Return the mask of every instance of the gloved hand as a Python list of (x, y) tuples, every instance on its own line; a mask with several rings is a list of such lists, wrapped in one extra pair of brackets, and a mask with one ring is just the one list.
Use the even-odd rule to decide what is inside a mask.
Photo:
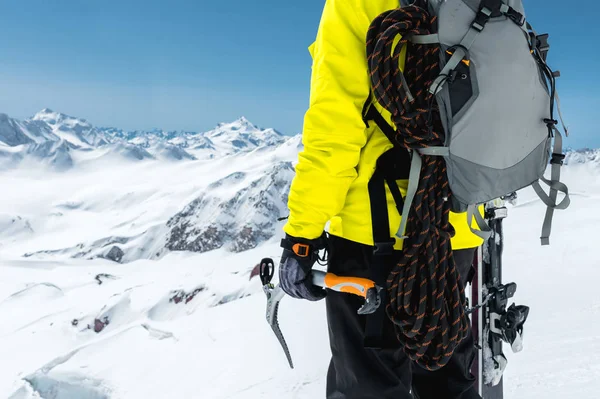
[(281, 245), (284, 249), (281, 258), (279, 269), (279, 283), (284, 292), (292, 297), (299, 299), (305, 299), (311, 301), (317, 301), (325, 298), (326, 292), (323, 288), (313, 285), (311, 279), (311, 270), (314, 264), (318, 259), (319, 250), (326, 248), (326, 237), (324, 233), (319, 239), (311, 240), (293, 237), (288, 235), (281, 241)]

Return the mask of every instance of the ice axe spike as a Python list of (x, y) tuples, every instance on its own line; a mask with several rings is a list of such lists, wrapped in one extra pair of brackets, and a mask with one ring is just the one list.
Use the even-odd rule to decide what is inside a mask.
[[(358, 310), (358, 314), (364, 315), (374, 313), (381, 304), (380, 292), (382, 288), (375, 285), (373, 281), (363, 278), (345, 277), (341, 277), (331, 273), (314, 270), (312, 273), (312, 283), (326, 289), (330, 289), (339, 292), (348, 293), (360, 296), (365, 299), (365, 304)], [(261, 261), (259, 269), (261, 281), (263, 285), (263, 289), (267, 297), (266, 319), (274, 332), (283, 349), (289, 364), (292, 369), (294, 368), (293, 363), (289, 349), (279, 326), (278, 319), (279, 304), (281, 300), (285, 295), (280, 285), (274, 286), (271, 282), (275, 269), (273, 260), (269, 258), (265, 258)]]

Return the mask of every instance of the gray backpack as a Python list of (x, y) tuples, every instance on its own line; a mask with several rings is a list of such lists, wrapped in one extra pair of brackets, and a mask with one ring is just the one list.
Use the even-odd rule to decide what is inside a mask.
[[(548, 208), (542, 230), (542, 245), (548, 245), (554, 209), (566, 209), (570, 203), (567, 186), (559, 182), (560, 170), (564, 157), (562, 153), (562, 137), (557, 128), (558, 123), (554, 116), (556, 103), (561, 121), (560, 107), (554, 80), (560, 75), (548, 67), (546, 60), (549, 47), (546, 35), (538, 35), (526, 20), (522, 0), (429, 0), (429, 12), (438, 17), (438, 35), (411, 36), (411, 43), (426, 45), (439, 44), (441, 48), (441, 73), (428, 90), (436, 96), (446, 135), (446, 146), (419, 150), (420, 154), (442, 156), (446, 161), (450, 188), (453, 194), (452, 210), (462, 212), (467, 211), (470, 225), (474, 216), (481, 230), (472, 231), (483, 238), (489, 237), (489, 229), (475, 207), (531, 185)], [(420, 155), (413, 150), (410, 181), (403, 214), (408, 214), (417, 187), (421, 166)], [(397, 235), (404, 238), (406, 218), (404, 218)], [(551, 179), (543, 178), (549, 161), (551, 165)], [(550, 186), (550, 193), (546, 194), (540, 185), (540, 181)], [(558, 191), (565, 194), (564, 200), (557, 204)]]

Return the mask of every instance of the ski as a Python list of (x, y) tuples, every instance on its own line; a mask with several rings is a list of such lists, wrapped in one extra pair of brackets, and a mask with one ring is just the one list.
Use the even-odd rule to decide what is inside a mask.
[(503, 350), (503, 342), (509, 343), (514, 353), (522, 351), (523, 326), (527, 318), (529, 310), (528, 306), (517, 306), (513, 304), (507, 308), (509, 299), (515, 295), (517, 288), (515, 283), (502, 284), (503, 225), (503, 221), (508, 213), (503, 198), (487, 204), (485, 211), (485, 218), (492, 232), (490, 238), (478, 249), (474, 261), (475, 274), (471, 284), (471, 304), (474, 306), (470, 309), (474, 341), (478, 350), (473, 366), (472, 371), (476, 378), (476, 386), (483, 399), (503, 399), (503, 374), (507, 364), (507, 360)]

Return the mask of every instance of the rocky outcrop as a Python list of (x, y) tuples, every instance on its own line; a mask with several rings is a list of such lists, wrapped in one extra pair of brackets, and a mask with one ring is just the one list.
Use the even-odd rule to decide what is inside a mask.
[(275, 165), (262, 176), (245, 184), (228, 198), (218, 198), (211, 194), (211, 189), (237, 185), (250, 178), (242, 172), (232, 174), (212, 184), (206, 192), (186, 206), (182, 211), (174, 216), (167, 224), (170, 230), (165, 247), (172, 251), (182, 251), (205, 252), (226, 246), (230, 251), (237, 252), (248, 250), (269, 239), (276, 233), (279, 218), (286, 214), (287, 195), (294, 171), (290, 162), (283, 162)]

